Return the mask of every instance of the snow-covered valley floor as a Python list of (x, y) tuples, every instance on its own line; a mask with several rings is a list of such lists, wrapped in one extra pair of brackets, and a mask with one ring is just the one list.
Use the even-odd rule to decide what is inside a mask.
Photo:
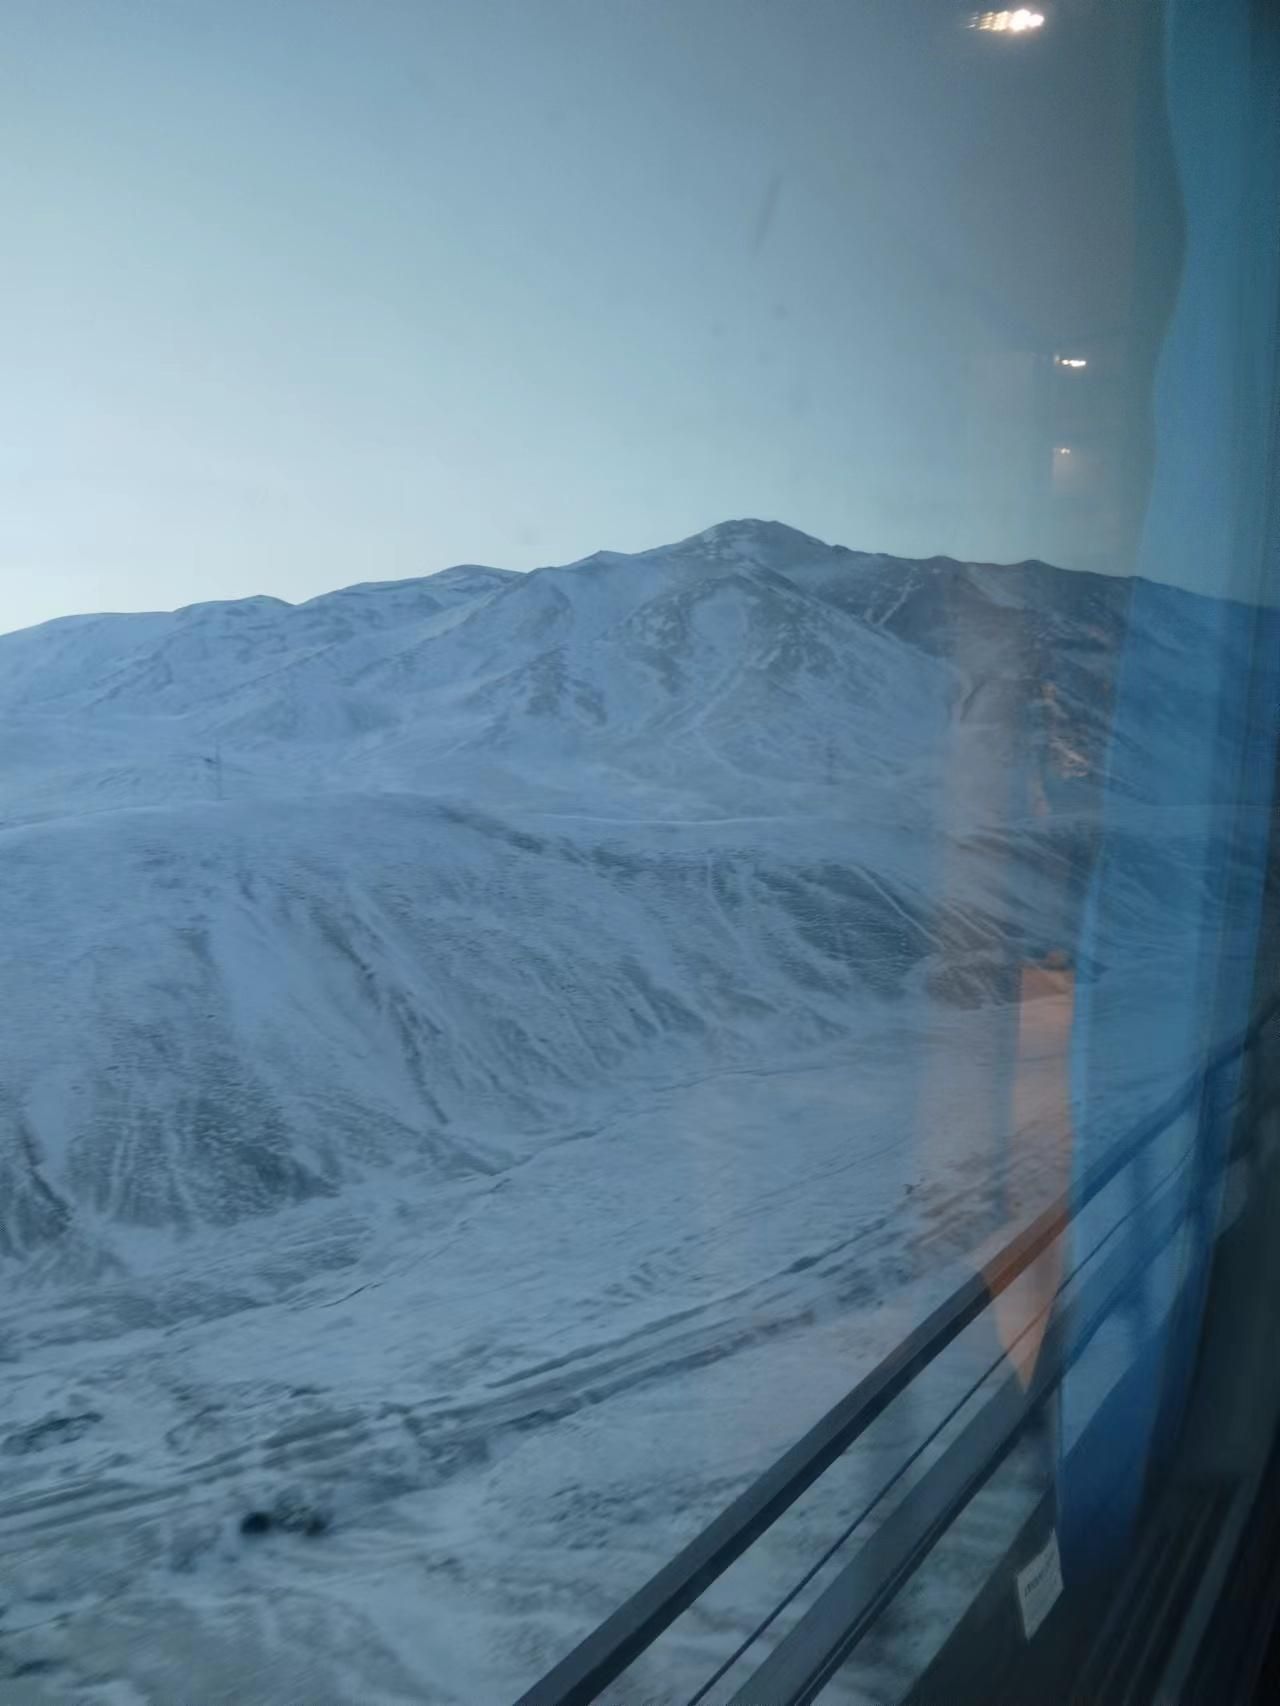
[[(0, 1314), (7, 1393), (0, 1531), (10, 1584), (1, 1633), (15, 1701), (491, 1701), (509, 1700), (638, 1585), (876, 1361), (1010, 1222), (997, 1198), (1005, 1171), (979, 1098), (937, 1125), (894, 1065), (910, 1052), (957, 1088), (980, 1081), (995, 1042), (989, 1013), (943, 1015), (914, 1033), (899, 1019), (871, 1025), (844, 1059), (655, 1087), (645, 1107), (599, 1131), (572, 1133), (498, 1176), (440, 1188), (408, 1171), (330, 1206), (306, 1205), (245, 1228), (136, 1252), (137, 1272)], [(683, 1698), (808, 1565), (944, 1398), (947, 1387), (894, 1417), (832, 1484), (644, 1664), (619, 1699)], [(242, 1516), (288, 1495), (327, 1518), (325, 1534), (241, 1535)], [(1061, 1186), (1043, 1148), (1024, 1147), (1014, 1200), (1020, 1219)], [(981, 1333), (945, 1377), (960, 1383), (992, 1348)], [(75, 1426), (19, 1446), (46, 1416), (84, 1418)]]

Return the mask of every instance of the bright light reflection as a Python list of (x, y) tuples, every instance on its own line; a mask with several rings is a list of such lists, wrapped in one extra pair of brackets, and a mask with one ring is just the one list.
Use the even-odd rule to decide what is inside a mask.
[(1013, 10), (989, 11), (975, 15), (971, 21), (970, 27), (985, 31), (1022, 33), (1042, 27), (1045, 21), (1044, 14), (1025, 8)]
[(1057, 366), (1073, 369), (1082, 369), (1087, 367), (1087, 359), (1059, 356), (1055, 356), (1054, 361)]

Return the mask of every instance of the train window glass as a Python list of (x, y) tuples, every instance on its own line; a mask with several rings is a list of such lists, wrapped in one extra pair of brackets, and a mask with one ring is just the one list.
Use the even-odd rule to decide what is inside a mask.
[(0, 1361), (0, 1531), (11, 1563), (0, 1618), (0, 1679), (25, 1706), (90, 1700), (690, 1702), (1044, 1699), (1055, 1677), (1100, 1700), (1209, 1672), (1216, 1594), (1245, 1546), (1280, 1405), (1269, 1349), (1275, 1145), (1277, 557), (1280, 45), (1261, 0), (1063, 0), (992, 10), (945, 0), (452, 0), (155, 6), (8, 0), (0, 88), (5, 310), (0, 332)]

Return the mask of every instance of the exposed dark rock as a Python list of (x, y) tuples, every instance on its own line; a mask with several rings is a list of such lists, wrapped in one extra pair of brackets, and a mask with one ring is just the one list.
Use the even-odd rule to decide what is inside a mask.
[(69, 1416), (50, 1416), (6, 1436), (0, 1443), (0, 1449), (10, 1455), (22, 1455), (74, 1442), (80, 1438), (93, 1426), (103, 1420), (100, 1413), (91, 1411)]

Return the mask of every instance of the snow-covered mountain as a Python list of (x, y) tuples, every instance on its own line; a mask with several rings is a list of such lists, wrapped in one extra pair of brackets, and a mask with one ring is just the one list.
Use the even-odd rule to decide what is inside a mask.
[[(781, 788), (844, 762), (867, 778), (897, 776), (903, 762), (931, 745), (920, 724), (941, 715), (949, 672), (784, 573), (807, 543), (812, 564), (837, 555), (786, 530), (750, 529), (635, 558), (601, 555), (583, 563), (522, 576), (469, 568), (399, 585), (353, 588), (294, 608), (266, 599), (196, 607), (166, 616), (75, 618), (0, 641), (0, 708), (10, 734), (4, 805), (6, 818), (62, 807), (68, 793), (107, 804), (322, 791), (462, 788), (474, 798), (477, 766), (491, 783), (617, 812), (630, 787), (643, 783), (642, 815), (653, 815), (655, 787), (701, 814), (711, 802), (776, 813), (767, 783)], [(855, 727), (871, 713), (890, 747), (873, 749)], [(52, 726), (77, 732), (58, 762), (48, 746)]]
[[(778, 525), (739, 523), (634, 559), (609, 554), (524, 576), (467, 567), (421, 581), (353, 588), (294, 607), (266, 598), (153, 615), (74, 618), (0, 639), (6, 1010), (13, 1016), (0, 1047), (0, 1252), (13, 1257), (98, 1239), (114, 1224), (181, 1227), (269, 1211), (411, 1154), (431, 1159), (443, 1177), (500, 1166), (633, 1077), (819, 1042), (854, 988), (893, 989), (926, 956), (938, 925), (918, 875), (887, 845), (898, 825), (927, 823), (946, 720), (967, 687), (937, 636), (920, 633), (928, 569), (856, 559)], [(944, 602), (973, 582), (933, 568)]]
[[(253, 1681), (265, 1663), (313, 1655), (307, 1700), (493, 1699), (547, 1662), (669, 1549), (672, 1509), (706, 1513), (840, 1390), (877, 1341), (880, 1301), (942, 1275), (991, 1229), (993, 1170), (1006, 1138), (964, 1077), (997, 1053), (1019, 959), (1065, 941), (1096, 824), (1109, 707), (1131, 585), (1036, 564), (908, 563), (829, 546), (777, 523), (739, 521), (635, 557), (609, 553), (523, 575), (470, 565), (417, 581), (356, 586), (294, 607), (266, 597), (157, 614), (74, 617), (0, 639), (0, 1255), (10, 1300), (0, 1330), (16, 1371), (0, 1436), (19, 1488), (0, 1521), (24, 1540), (47, 1596), (81, 1608), (95, 1653), (115, 1637), (83, 1568), (84, 1512), (111, 1594), (160, 1594), (178, 1646), (202, 1643), (235, 1699), (285, 1699)], [(345, 1586), (298, 1577), (288, 1627), (248, 1627), (240, 1599), (258, 1567), (234, 1535), (235, 1512), (288, 1474), (337, 1512)], [(811, 1334), (790, 1410), (686, 1442), (687, 1478), (653, 1504), (653, 1464), (624, 1495), (617, 1452), (699, 1373), (699, 1401), (722, 1418), (776, 1375), (796, 1334)], [(1150, 588), (1142, 619), (1153, 623), (1151, 746), (1109, 782), (1141, 809), (1143, 764), (1195, 706), (1206, 601)], [(394, 1594), (333, 1619), (357, 1568), (362, 1522), (402, 1540), (443, 1609), (423, 1636), (395, 1632)], [(1162, 870), (1181, 858), (1174, 833), (1154, 849), (1126, 903), (1158, 980)], [(956, 1094), (924, 1162), (912, 1149), (925, 1058)], [(453, 1626), (475, 1595), (489, 1596), (486, 1670)], [(612, 1496), (633, 1507), (634, 1556), (589, 1513)], [(30, 1699), (81, 1698), (72, 1635), (65, 1672)], [(159, 1662), (150, 1682), (127, 1670), (144, 1700), (169, 1698), (178, 1672)], [(529, 1612), (549, 1547), (564, 1566)], [(523, 1553), (507, 1532), (513, 1507), (528, 1518)], [(609, 1397), (604, 1422), (564, 1422)], [(176, 1546), (194, 1577), (165, 1574)], [(519, 1439), (516, 1482), (500, 1463)]]
[[(0, 1254), (115, 1246), (110, 1225), (184, 1226), (267, 1211), (413, 1154), (447, 1176), (499, 1166), (645, 1075), (802, 1049), (841, 1029), (858, 991), (894, 995), (926, 972), (991, 971), (1008, 943), (1035, 929), (1033, 858), (1014, 897), (992, 893), (988, 837), (1031, 823), (1028, 788), (1042, 773), (1076, 809), (1092, 785), (1127, 586), (1048, 568), (898, 562), (830, 547), (777, 523), (737, 522), (635, 558), (610, 553), (525, 575), (469, 566), (417, 581), (355, 587), (294, 607), (265, 597), (162, 614), (72, 618), (0, 638), (0, 833), (4, 864), (6, 1033), (0, 1043)], [(942, 792), (960, 726), (983, 732), (984, 717), (1010, 750), (984, 769), (1009, 798)], [(976, 846), (964, 907), (940, 892), (933, 836)], [(1035, 832), (1070, 853), (1080, 813), (1064, 809)], [(1196, 626), (1171, 622), (1171, 690)]]
[[(102, 807), (337, 792), (492, 790), (495, 799), (630, 817), (787, 814), (813, 806), (815, 788), (847, 802), (856, 786), (858, 813), (903, 821), (911, 793), (936, 782), (944, 727), (976, 707), (993, 684), (1016, 689), (1048, 734), (1056, 715), (1069, 739), (1086, 743), (1102, 712), (1131, 583), (1032, 564), (997, 568), (938, 560), (913, 564), (832, 547), (775, 523), (733, 522), (667, 548), (628, 557), (611, 553), (525, 575), (467, 566), (417, 581), (356, 586), (295, 607), (267, 598), (194, 606), (173, 613), (69, 618), (0, 638), (0, 822), (11, 824)], [(1170, 645), (1169, 691), (1193, 689), (1184, 666), (1202, 632), (1197, 599), (1161, 588)]]

